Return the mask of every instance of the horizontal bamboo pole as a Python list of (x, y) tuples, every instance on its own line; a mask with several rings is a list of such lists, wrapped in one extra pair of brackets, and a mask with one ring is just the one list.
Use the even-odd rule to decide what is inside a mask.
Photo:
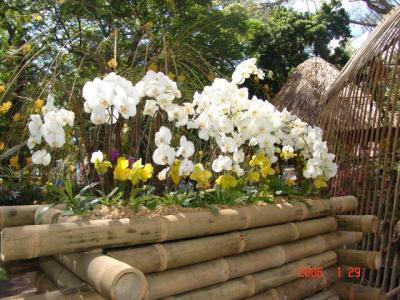
[(207, 287), (195, 290), (182, 294), (167, 298), (170, 300), (201, 300), (205, 299), (210, 300), (231, 300), (242, 299), (253, 295), (294, 280), (298, 278), (300, 268), (322, 267), (326, 267), (336, 264), (337, 257), (334, 251), (330, 251), (312, 256), (275, 268), (252, 274)]
[(7, 227), (12, 227), (16, 226), (29, 225), (35, 224), (35, 213), (36, 209), (44, 205), (18, 205), (16, 206), (0, 206), (0, 229)]
[(37, 271), (33, 272), (27, 273), (27, 275), (31, 282), (33, 286), (35, 286), (38, 292), (41, 293), (57, 290), (58, 289), (56, 285), (46, 274), (41, 271)]
[(133, 299), (137, 300), (142, 299), (146, 296), (147, 290), (147, 282), (142, 272), (124, 263), (102, 254), (96, 253), (78, 253), (76, 254), (58, 255), (57, 259), (72, 272), (88, 284), (104, 297), (108, 299)]
[(40, 267), (47, 276), (56, 284), (58, 288), (66, 289), (67, 288), (72, 288), (81, 287), (87, 284), (80, 279), (80, 278), (75, 275), (68, 269), (57, 261), (50, 257), (40, 258)]
[(340, 300), (339, 297), (333, 289), (326, 289), (308, 297), (304, 298), (304, 300)]
[(337, 281), (333, 286), (333, 288), (338, 295), (342, 298), (348, 300), (382, 300), (387, 299), (385, 292), (380, 289), (361, 285), (362, 284), (357, 284), (341, 281)]
[(0, 267), (6, 270), (9, 277), (14, 277), (22, 273), (26, 273), (36, 271), (39, 267), (39, 262), (37, 258), (33, 258), (35, 259), (26, 260), (10, 261), (11, 262), (0, 263)]
[(0, 300), (100, 300), (104, 299), (99, 294), (89, 287), (85, 286), (87, 287), (65, 289), (53, 291), (45, 293), (33, 295), (31, 294), (25, 295), (27, 294), (22, 294), (14, 296), (3, 298)]
[(345, 265), (361, 267), (366, 268), (373, 270), (379, 269), (382, 265), (382, 257), (380, 253), (376, 251), (368, 251), (348, 249), (337, 249), (336, 251), (338, 255), (338, 263)]
[(322, 277), (318, 278), (302, 278), (282, 285), (276, 288), (271, 289), (267, 291), (248, 298), (248, 300), (266, 300), (264, 299), (273, 300), (299, 300), (312, 294), (328, 286), (337, 280), (336, 268), (330, 268), (326, 270), (325, 269)]
[(36, 225), (41, 224), (53, 224), (58, 223), (61, 218), (63, 217), (63, 212), (59, 209), (54, 207), (42, 206), (44, 207), (39, 207), (35, 212), (35, 223)]
[(90, 249), (143, 244), (194, 237), (283, 223), (318, 217), (340, 212), (353, 211), (357, 206), (357, 200), (353, 195), (322, 200), (310, 200), (308, 204), (301, 202), (290, 203), (276, 205), (272, 204), (261, 206), (253, 205), (232, 209), (222, 209), (217, 216), (209, 211), (186, 213), (176, 215), (149, 217), (138, 217), (130, 219), (112, 220), (97, 220), (84, 222), (23, 226), (4, 229), (1, 234), (1, 260), (6, 261), (31, 258), (35, 257), (84, 251)]
[[(275, 267), (315, 254), (339, 247), (344, 244), (360, 241), (362, 237), (362, 233), (356, 232), (335, 232), (267, 248), (236, 255), (178, 268), (161, 272), (148, 274), (147, 278), (149, 285), (149, 299), (156, 299), (178, 294), (226, 281), (230, 279)], [(197, 280), (188, 280), (188, 278), (194, 278)]]
[(338, 222), (338, 226), (340, 230), (353, 231), (360, 231), (366, 233), (377, 233), (378, 228), (379, 224), (379, 220), (376, 216), (372, 215), (337, 215), (336, 217)]
[(140, 270), (144, 273), (156, 272), (218, 258), (241, 253), (249, 251), (268, 247), (286, 242), (313, 236), (320, 234), (334, 231), (337, 227), (336, 219), (333, 217), (325, 217), (316, 219), (259, 228), (194, 239), (174, 242), (161, 243), (129, 249), (117, 250), (110, 250), (107, 254)]

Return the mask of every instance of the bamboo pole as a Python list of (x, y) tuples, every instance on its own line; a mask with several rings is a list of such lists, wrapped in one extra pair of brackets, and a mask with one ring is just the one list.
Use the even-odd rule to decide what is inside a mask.
[(33, 272), (27, 273), (28, 278), (29, 278), (33, 285), (34, 286), (35, 286), (39, 293), (41, 293), (49, 291), (53, 291), (58, 289), (55, 283), (45, 274), (41, 271), (37, 271)]
[(218, 258), (241, 253), (249, 251), (268, 247), (286, 242), (313, 236), (320, 234), (334, 231), (337, 227), (336, 221), (334, 217), (325, 217), (316, 219), (309, 220), (241, 231), (232, 232), (224, 234), (174, 242), (161, 243), (129, 249), (117, 250), (112, 250), (106, 253), (116, 259), (124, 262), (140, 270), (144, 273), (156, 272)]
[(332, 289), (326, 289), (308, 297), (304, 298), (304, 300), (340, 300), (338, 296), (334, 290)]
[(66, 289), (67, 288), (72, 288), (81, 287), (87, 284), (81, 280), (68, 269), (62, 265), (52, 258), (48, 257), (43, 257), (45, 258), (40, 258), (40, 267), (47, 276), (56, 284), (58, 288)]
[(53, 291), (41, 294), (32, 295), (32, 294), (27, 295), (23, 294), (4, 298), (1, 300), (100, 300), (105, 298), (99, 296), (99, 294), (91, 289), (92, 288), (85, 286), (87, 287), (65, 289)]
[(35, 223), (36, 225), (43, 224), (51, 224), (58, 223), (60, 219), (63, 215), (62, 211), (54, 207), (42, 206), (44, 207), (39, 207), (35, 212)]
[(303, 202), (296, 202), (292, 204), (269, 205), (261, 206), (252, 205), (235, 209), (222, 209), (216, 217), (211, 211), (194, 212), (175, 215), (150, 217), (138, 217), (130, 219), (112, 220), (97, 220), (78, 223), (69, 223), (23, 226), (4, 229), (1, 234), (1, 260), (6, 261), (58, 254), (78, 252), (90, 249), (159, 242), (207, 235), (289, 222), (318, 217), (338, 212), (353, 211), (357, 206), (357, 199), (351, 195), (323, 200), (312, 200), (307, 204)]
[(253, 295), (294, 280), (299, 277), (299, 271), (301, 268), (322, 267), (324, 268), (335, 264), (337, 259), (336, 253), (333, 251), (330, 251), (304, 258), (294, 262), (283, 265), (283, 266), (248, 275), (222, 283), (195, 290), (182, 294), (173, 296), (168, 298), (170, 300), (201, 300), (205, 299), (210, 300), (229, 300), (242, 299)]
[(365, 251), (361, 250), (343, 249), (337, 249), (336, 252), (338, 255), (338, 263), (343, 265), (356, 266), (366, 268), (373, 270), (378, 270), (382, 265), (382, 258), (380, 253), (376, 251)]
[(35, 213), (36, 209), (44, 205), (19, 205), (17, 206), (0, 206), (0, 229), (7, 227), (12, 227), (16, 226), (29, 225), (35, 224)]
[(336, 272), (336, 268), (330, 268), (323, 271), (323, 276), (319, 278), (302, 278), (282, 285), (278, 287), (256, 295), (252, 297), (246, 298), (249, 300), (263, 300), (267, 299), (276, 300), (299, 300), (312, 294), (328, 286), (337, 280)]
[[(204, 263), (200, 263), (161, 272), (148, 274), (147, 278), (149, 285), (149, 299), (156, 299), (170, 296), (226, 281), (230, 279), (279, 266), (305, 257), (339, 247), (341, 245), (358, 241), (362, 239), (362, 233), (356, 232), (336, 232), (284, 244), (250, 252), (209, 261)], [(188, 280), (188, 278), (194, 278), (197, 280)]]
[(147, 290), (147, 282), (142, 272), (124, 263), (102, 254), (96, 253), (76, 253), (78, 254), (58, 255), (57, 259), (73, 273), (86, 282), (105, 298), (110, 299), (133, 299), (137, 300), (142, 299), (146, 296)]
[(372, 215), (337, 215), (336, 217), (338, 222), (338, 226), (340, 230), (351, 231), (360, 231), (366, 233), (372, 233), (376, 234), (378, 229), (379, 224), (379, 220), (376, 216)]
[(16, 276), (22, 273), (25, 273), (32, 272), (38, 269), (39, 267), (38, 259), (36, 258), (34, 259), (27, 260), (13, 261), (4, 263), (0, 263), (0, 267), (6, 270), (7, 271), (7, 275), (11, 278)]
[(381, 289), (369, 287), (358, 284), (351, 283), (347, 282), (339, 281), (334, 284), (333, 288), (340, 297), (347, 300), (382, 300), (387, 299), (385, 293)]

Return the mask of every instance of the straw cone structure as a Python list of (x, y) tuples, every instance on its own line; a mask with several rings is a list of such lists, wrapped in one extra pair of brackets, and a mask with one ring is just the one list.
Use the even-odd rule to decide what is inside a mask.
[(34, 225), (4, 228), (1, 233), (1, 260), (6, 261), (50, 255), (77, 252), (89, 249), (141, 244), (158, 242), (212, 234), (289, 222), (324, 216), (329, 214), (353, 211), (358, 205), (356, 197), (345, 196), (323, 200), (311, 200), (308, 205), (302, 202), (290, 204), (240, 207), (236, 209), (226, 209), (220, 210), (217, 216), (208, 211), (197, 212), (175, 215), (155, 217), (139, 217), (131, 219), (111, 220), (98, 220), (76, 223)]
[(400, 7), (397, 6), (388, 14), (342, 70), (338, 78), (324, 96), (327, 104), (320, 112), (320, 117), (317, 123), (324, 131), (324, 138), (335, 155), (340, 167), (337, 177), (331, 188), (333, 195), (354, 194), (361, 200), (357, 213), (361, 215), (368, 214), (377, 215), (380, 223), (386, 226), (380, 230), (382, 235), (366, 235), (361, 245), (361, 250), (378, 251), (382, 254), (384, 267), (368, 273), (364, 272), (362, 278), (362, 282), (375, 287), (381, 287), (385, 290), (390, 290), (400, 286), (399, 279), (399, 252), (391, 242), (394, 237), (395, 225), (398, 220), (400, 196), (400, 174), (398, 165), (400, 144), (400, 88)]
[(296, 67), (296, 68), (285, 84), (281, 89), (272, 102), (279, 110), (283, 110), (285, 108), (290, 112), (296, 115), (303, 120), (311, 124), (316, 124), (318, 117), (318, 111), (324, 106), (326, 101), (322, 95), (329, 89), (336, 79), (339, 74), (338, 69), (323, 59), (318, 57), (311, 57)]

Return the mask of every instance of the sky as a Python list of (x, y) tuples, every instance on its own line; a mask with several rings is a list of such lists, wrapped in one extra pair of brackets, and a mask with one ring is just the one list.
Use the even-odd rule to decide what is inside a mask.
[[(357, 19), (361, 16), (365, 14), (369, 11), (365, 3), (361, 1), (347, 0), (342, 0), (342, 4), (343, 6), (349, 14), (351, 19)], [(351, 24), (350, 26), (353, 37), (350, 42), (353, 49), (355, 50), (359, 48), (366, 39), (370, 32), (368, 31), (362, 26), (354, 24)], [(321, 0), (292, 0), (288, 6), (292, 7), (296, 10), (301, 11), (314, 11), (325, 1)], [(332, 50), (338, 43), (338, 41), (333, 40), (331, 44)]]

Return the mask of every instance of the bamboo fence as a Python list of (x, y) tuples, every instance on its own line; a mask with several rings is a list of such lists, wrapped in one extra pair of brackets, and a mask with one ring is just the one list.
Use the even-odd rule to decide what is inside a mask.
[(377, 270), (363, 270), (360, 283), (387, 291), (400, 287), (399, 266), (399, 242), (395, 224), (399, 221), (400, 183), (400, 43), (400, 7), (397, 6), (388, 14), (342, 70), (337, 79), (325, 94), (326, 104), (320, 111), (320, 118), (316, 124), (322, 128), (329, 147), (335, 153), (339, 168), (337, 177), (331, 187), (332, 195), (354, 194), (359, 198), (360, 204), (356, 214), (363, 215), (375, 215), (379, 218), (377, 234), (367, 233), (357, 249), (380, 252), (383, 260), (383, 266)]

